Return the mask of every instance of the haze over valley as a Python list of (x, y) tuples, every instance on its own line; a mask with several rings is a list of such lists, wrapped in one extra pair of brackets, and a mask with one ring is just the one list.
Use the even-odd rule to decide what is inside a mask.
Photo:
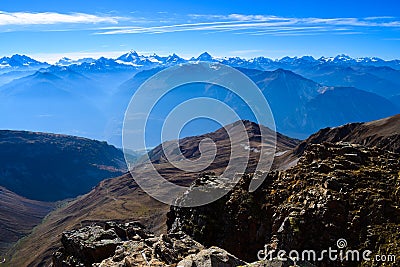
[[(324, 57), (317, 59), (307, 56), (296, 58), (287, 57), (277, 60), (261, 57), (251, 59), (235, 58), (215, 58), (205, 52), (196, 58), (184, 59), (174, 54), (167, 57), (153, 56), (144, 56), (132, 51), (114, 59), (107, 58), (74, 60), (62, 59), (53, 65), (37, 61), (26, 56), (17, 55), (0, 58), (0, 94), (2, 114), (13, 114), (1, 118), (0, 127), (4, 129), (27, 130), (75, 135), (106, 141), (121, 148), (121, 132), (124, 113), (131, 98), (140, 85), (154, 74), (166, 68), (180, 64), (199, 61), (216, 62), (236, 68), (250, 78), (260, 89), (270, 105), (278, 132), (302, 139), (321, 128), (332, 127), (351, 122), (370, 121), (399, 113), (400, 85), (400, 60), (385, 61), (377, 58), (362, 58), (354, 59), (344, 55), (328, 58)], [(243, 109), (243, 104), (228, 91), (219, 89), (210, 90), (206, 85), (189, 85), (171, 93), (163, 107), (164, 111), (156, 114), (157, 118), (150, 122), (151, 131), (160, 132), (156, 119), (165, 119), (165, 109), (171, 109), (177, 99), (182, 100), (197, 96), (213, 97), (225, 102), (239, 111), (242, 119), (253, 119)], [(219, 125), (209, 124), (185, 129), (181, 137), (206, 133), (217, 129)], [(162, 141), (156, 138), (148, 142), (152, 148)]]

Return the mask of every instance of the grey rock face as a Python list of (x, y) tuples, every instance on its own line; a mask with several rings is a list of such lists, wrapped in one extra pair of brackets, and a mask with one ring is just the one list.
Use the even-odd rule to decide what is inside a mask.
[[(248, 188), (252, 175), (244, 175), (232, 191), (217, 201), (207, 205), (193, 208), (171, 207), (167, 222), (170, 232), (183, 231), (206, 246), (218, 246), (248, 262), (257, 261), (257, 252), (267, 245), (271, 250), (302, 251), (311, 249), (321, 251), (330, 247), (336, 247), (336, 241), (342, 238), (346, 239), (350, 249), (369, 250), (377, 254), (397, 255), (400, 251), (400, 247), (392, 244), (400, 244), (399, 234), (400, 224), (400, 158), (398, 154), (376, 148), (372, 148), (346, 143), (325, 143), (321, 144), (310, 144), (296, 166), (286, 171), (270, 172), (258, 190), (249, 193)], [(205, 175), (202, 179), (203, 183), (212, 182), (216, 178)], [(342, 266), (341, 263), (325, 261), (323, 266)], [(356, 262), (346, 262), (347, 266), (358, 266)], [(364, 263), (367, 266), (375, 266), (373, 261)], [(190, 196), (190, 192), (183, 197)]]
[(144, 226), (137, 222), (125, 223), (108, 222), (103, 226), (97, 225), (87, 226), (80, 229), (62, 233), (62, 241), (63, 247), (58, 250), (53, 256), (53, 267), (89, 266), (144, 266), (149, 265), (164, 266), (175, 264), (187, 256), (201, 251), (204, 247), (182, 232), (168, 234), (157, 236), (146, 230)]

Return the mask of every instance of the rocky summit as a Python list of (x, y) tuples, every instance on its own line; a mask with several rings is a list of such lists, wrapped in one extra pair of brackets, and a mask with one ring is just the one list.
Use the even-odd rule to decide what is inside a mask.
[[(338, 240), (345, 239), (347, 244), (343, 249), (347, 249), (363, 251), (368, 250), (373, 251), (369, 261), (329, 261), (326, 257), (320, 262), (313, 262), (318, 266), (377, 266), (375, 255), (400, 255), (400, 173), (400, 161), (399, 154), (375, 148), (369, 148), (359, 145), (344, 143), (324, 143), (309, 145), (295, 167), (285, 171), (269, 172), (260, 188), (250, 193), (248, 189), (250, 180), (260, 174), (244, 175), (232, 191), (217, 201), (207, 205), (193, 208), (171, 207), (167, 221), (169, 232), (182, 231), (206, 246), (218, 246), (246, 261), (255, 261), (260, 250), (273, 250), (296, 251), (312, 250), (319, 252), (331, 247), (337, 249)], [(188, 193), (178, 201), (185, 202), (190, 201), (191, 193), (200, 185), (214, 184), (219, 181), (214, 176), (206, 174), (192, 186)], [(384, 266), (395, 266), (393, 262)]]

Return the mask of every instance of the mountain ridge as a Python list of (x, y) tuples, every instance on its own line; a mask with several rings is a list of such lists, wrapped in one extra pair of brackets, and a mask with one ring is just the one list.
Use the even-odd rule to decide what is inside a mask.
[(18, 194), (31, 199), (46, 201), (56, 201), (77, 196), (86, 192), (93, 186), (103, 179), (121, 175), (127, 168), (121, 151), (107, 143), (80, 137), (66, 135), (24, 131), (0, 130), (0, 156), (1, 160), (0, 169), (1, 174), (0, 185)]
[(297, 155), (301, 155), (308, 145), (325, 142), (337, 142), (339, 141), (353, 143), (371, 147), (376, 146), (382, 149), (397, 153), (400, 153), (400, 114), (394, 116), (364, 123), (352, 123), (336, 127), (322, 129), (309, 137), (298, 145), (294, 152)]
[(272, 59), (267, 57), (261, 56), (248, 59), (239, 57), (213, 57), (208, 52), (204, 52), (196, 58), (185, 59), (175, 54), (167, 56), (159, 56), (155, 54), (151, 55), (139, 55), (136, 51), (132, 50), (115, 58), (109, 58), (101, 57), (97, 59), (89, 58), (83, 58), (72, 60), (68, 58), (62, 58), (57, 62), (53, 64), (49, 64), (46, 62), (41, 62), (33, 59), (28, 56), (16, 54), (10, 57), (4, 57), (0, 58), (0, 69), (14, 68), (21, 68), (25, 66), (34, 67), (44, 67), (52, 65), (64, 66), (77, 65), (86, 65), (84, 64), (95, 65), (100, 61), (133, 67), (143, 67), (147, 65), (154, 67), (161, 64), (174, 63), (183, 63), (197, 61), (211, 61), (238, 67), (246, 65), (248, 67), (266, 66), (270, 63), (278, 68), (278, 66), (295, 66), (307, 64), (318, 65), (322, 64), (337, 65), (384, 66), (390, 66), (396, 68), (400, 68), (400, 60), (396, 59), (389, 60), (385, 60), (375, 57), (366, 57), (354, 58), (343, 54), (332, 57), (321, 57), (317, 59), (311, 56), (291, 57), (287, 56), (279, 59)]

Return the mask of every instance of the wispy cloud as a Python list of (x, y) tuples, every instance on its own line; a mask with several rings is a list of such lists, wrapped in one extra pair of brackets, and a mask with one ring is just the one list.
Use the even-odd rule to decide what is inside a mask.
[[(192, 32), (215, 33), (230, 32), (234, 34), (242, 34), (256, 36), (266, 35), (277, 36), (320, 35), (338, 35), (361, 34), (371, 32), (371, 28), (377, 31), (388, 29), (400, 29), (400, 19), (395, 17), (383, 16), (360, 18), (348, 18), (338, 17), (334, 18), (308, 17), (286, 17), (257, 14), (192, 14), (184, 15), (180, 14), (158, 13), (157, 16), (146, 14), (133, 13), (125, 17), (112, 16), (107, 14), (69, 13), (43, 12), (38, 13), (28, 12), (8, 12), (0, 11), (0, 32), (16, 31), (20, 30), (27, 31), (68, 31), (85, 30), (97, 35), (148, 34), (162, 34), (178, 32)], [(24, 27), (28, 25), (33, 27)]]
[(234, 20), (243, 21), (285, 21), (283, 20), (290, 21), (291, 21), (295, 18), (286, 18), (275, 16), (256, 15), (251, 15), (235, 14), (231, 14), (227, 16), (225, 16), (225, 18)]
[(395, 19), (395, 17), (391, 16), (374, 16), (372, 17), (367, 17), (363, 19), (368, 20), (375, 20), (390, 19)]
[(174, 23), (166, 25), (138, 26), (111, 27), (99, 29), (96, 34), (110, 35), (117, 34), (156, 34), (191, 31), (216, 32), (225, 32), (229, 31), (240, 34), (261, 35), (285, 35), (289, 36), (294, 35), (336, 34), (358, 34), (371, 28), (396, 28), (400, 27), (400, 21), (394, 17), (379, 17), (357, 18), (320, 18), (312, 17), (306, 18), (284, 17), (264, 15), (247, 15), (239, 14), (219, 15), (197, 14), (188, 15), (189, 20), (185, 23)]
[(84, 24), (103, 23), (107, 23), (116, 24), (122, 18), (116, 17), (104, 15), (98, 15), (82, 13), (75, 13), (67, 14), (51, 12), (31, 13), (33, 12), (8, 12), (0, 11), (0, 26), (23, 25), (47, 25), (68, 23), (69, 24)]

